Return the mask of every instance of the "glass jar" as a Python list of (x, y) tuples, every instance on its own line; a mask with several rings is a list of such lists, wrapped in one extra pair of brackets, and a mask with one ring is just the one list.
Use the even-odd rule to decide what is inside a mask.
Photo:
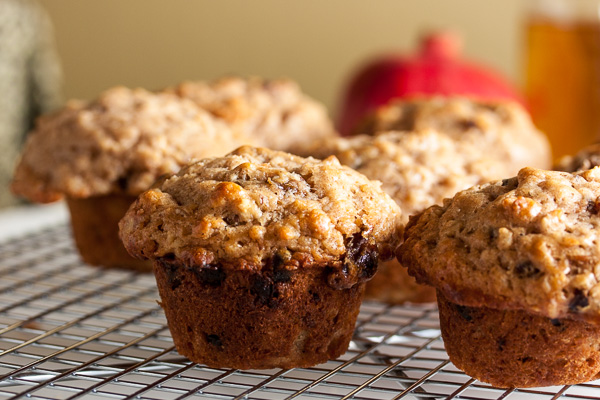
[(547, 134), (551, 142), (555, 159), (567, 154), (574, 154), (583, 147), (600, 139), (600, 0), (537, 0), (530, 3), (531, 7), (526, 24), (527, 49), (526, 84), (525, 89), (533, 120), (540, 130)]

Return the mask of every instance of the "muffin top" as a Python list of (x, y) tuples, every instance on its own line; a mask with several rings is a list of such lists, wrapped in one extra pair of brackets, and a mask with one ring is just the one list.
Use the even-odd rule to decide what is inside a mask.
[(386, 259), (393, 255), (392, 250), (399, 240), (400, 210), (393, 200), (382, 191), (378, 182), (373, 182), (350, 168), (341, 166), (335, 156), (322, 161), (311, 158), (303, 158), (267, 149), (244, 146), (224, 157), (204, 159), (188, 166), (162, 182), (158, 187), (144, 192), (132, 206), (120, 223), (120, 235), (129, 253), (140, 258), (174, 260), (181, 264), (198, 267), (213, 263), (234, 268), (262, 268), (276, 258), (286, 263), (287, 267), (333, 265), (341, 260), (360, 254), (364, 257), (376, 255)]
[(171, 94), (155, 94), (145, 90), (116, 87), (101, 94), (97, 100), (88, 104), (81, 102), (71, 102), (62, 110), (39, 120), (35, 129), (28, 138), (20, 161), (17, 167), (12, 187), (13, 191), (34, 201), (45, 202), (57, 200), (64, 195), (76, 198), (118, 193), (136, 195), (149, 188), (159, 176), (176, 172), (183, 165), (196, 158), (224, 154), (248, 140), (235, 135), (226, 125), (220, 122), (188, 100), (181, 99)]
[(508, 169), (504, 176), (514, 176), (520, 168), (527, 166), (548, 169), (551, 165), (551, 152), (547, 138), (535, 128), (527, 112), (518, 104), (513, 102), (481, 101), (458, 97), (435, 97), (423, 99), (397, 100), (376, 110), (363, 124), (356, 133), (377, 134), (391, 130), (406, 131), (433, 129), (447, 134), (457, 140), (470, 142), (480, 147), (483, 154), (502, 160)]
[(445, 201), (443, 206), (434, 206), (412, 218), (406, 228), (405, 241), (396, 253), (399, 259), (419, 281), (434, 286), (452, 302), (469, 306), (482, 306), (498, 309), (519, 309), (553, 318), (578, 318), (600, 323), (600, 214), (600, 167), (574, 174), (570, 173), (523, 168), (517, 177), (487, 184), (458, 193), (454, 198)]
[(399, 205), (403, 213), (404, 222), (412, 215), (434, 204), (441, 204), (444, 198), (453, 196), (458, 191), (502, 177), (505, 170), (504, 164), (484, 156), (480, 149), (467, 142), (458, 141), (445, 134), (432, 130), (407, 132), (382, 132), (376, 136), (362, 135), (344, 138), (332, 138), (315, 145), (311, 152), (316, 158), (324, 158), (334, 154), (341, 163), (355, 169), (369, 178), (381, 181), (382, 187)]
[(186, 82), (167, 90), (194, 102), (217, 117), (222, 119), (235, 129), (257, 140), (260, 145), (271, 149), (291, 151), (300, 143), (323, 137), (336, 135), (331, 121), (324, 106), (302, 93), (298, 85), (293, 81), (285, 79), (275, 80), (266, 80), (259, 78), (226, 77), (210, 82), (204, 81)]
[(565, 156), (560, 159), (554, 167), (555, 170), (570, 172), (574, 172), (588, 170), (600, 165), (600, 143), (594, 143), (584, 148), (574, 155), (570, 156)]

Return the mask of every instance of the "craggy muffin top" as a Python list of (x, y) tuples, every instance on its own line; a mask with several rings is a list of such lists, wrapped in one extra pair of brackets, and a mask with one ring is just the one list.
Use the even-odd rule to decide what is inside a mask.
[(233, 128), (257, 140), (262, 146), (278, 150), (290, 151), (300, 143), (323, 137), (336, 135), (331, 121), (324, 106), (302, 93), (299, 87), (295, 82), (286, 79), (274, 80), (266, 80), (258, 78), (245, 79), (238, 77), (225, 77), (212, 82), (200, 81), (184, 83), (166, 90), (193, 101), (201, 107), (227, 122)]
[(502, 160), (510, 171), (504, 176), (513, 176), (523, 167), (528, 166), (540, 168), (551, 168), (551, 151), (547, 138), (534, 127), (528, 114), (518, 103), (477, 101), (459, 97), (436, 97), (426, 99), (398, 100), (380, 108), (364, 122), (356, 133), (376, 134), (392, 130), (409, 131), (432, 129), (445, 133), (457, 140), (472, 142), (479, 147), (485, 155)]
[(461, 190), (502, 177), (505, 170), (504, 164), (485, 157), (479, 148), (464, 142), (457, 141), (447, 135), (431, 130), (415, 132), (390, 132), (382, 133), (377, 136), (360, 135), (355, 137), (329, 139), (315, 145), (310, 153), (319, 159), (335, 154), (342, 164), (349, 166), (368, 177), (382, 182), (382, 187), (399, 205), (403, 213), (403, 220), (407, 221), (408, 217), (434, 204), (441, 204), (443, 199), (452, 196)]
[(560, 159), (554, 167), (555, 170), (570, 172), (574, 172), (588, 170), (600, 165), (600, 143), (595, 143), (584, 148), (576, 154), (572, 156), (565, 156)]
[(248, 140), (236, 137), (228, 127), (197, 107), (193, 102), (181, 99), (171, 94), (155, 94), (142, 89), (131, 89), (116, 87), (101, 94), (98, 99), (91, 103), (71, 102), (62, 110), (39, 120), (35, 130), (29, 136), (14, 178), (13, 191), (34, 201), (43, 202), (55, 201), (65, 195), (76, 198), (81, 198), (112, 193), (123, 193), (136, 195), (149, 188), (159, 176), (176, 172), (180, 167), (196, 158), (224, 154)]
[(480, 186), (459, 193), (452, 199), (446, 200), (443, 206), (434, 206), (412, 218), (406, 228), (404, 244), (397, 251), (398, 258), (419, 281), (434, 286), (453, 302), (469, 306), (482, 306), (499, 309), (520, 309), (554, 318), (581, 318), (600, 324), (600, 167), (574, 174), (562, 172), (523, 168), (517, 177)]
[(323, 265), (337, 262), (351, 252), (365, 250), (356, 248), (369, 244), (383, 258), (389, 258), (399, 238), (400, 222), (400, 210), (393, 200), (382, 191), (378, 182), (373, 182), (350, 168), (341, 166), (335, 156), (322, 161), (311, 158), (303, 158), (267, 149), (244, 146), (223, 157), (205, 159), (185, 167), (177, 174), (163, 181), (159, 187), (144, 192), (132, 206), (120, 223), (120, 235), (129, 253), (140, 258), (175, 260), (185, 265), (202, 266), (216, 262), (235, 268), (260, 268), (277, 256), (289, 266)]

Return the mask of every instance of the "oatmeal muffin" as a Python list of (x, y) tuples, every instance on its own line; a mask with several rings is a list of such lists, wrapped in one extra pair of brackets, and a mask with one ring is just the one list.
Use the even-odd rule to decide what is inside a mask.
[(600, 371), (600, 249), (597, 244), (600, 240), (600, 168), (572, 173), (523, 168), (517, 177), (475, 187), (459, 193), (441, 206), (434, 206), (411, 218), (405, 233), (405, 241), (397, 251), (398, 258), (421, 283), (429, 284), (437, 289), (441, 327), (446, 349), (453, 363), (475, 378), (502, 387), (524, 387), (573, 384), (596, 379)]
[(560, 158), (554, 167), (555, 170), (570, 172), (576, 172), (591, 169), (597, 166), (600, 166), (600, 143), (594, 143), (582, 149), (576, 154), (572, 156), (565, 156)]
[(224, 121), (235, 130), (240, 130), (242, 134), (254, 138), (261, 146), (273, 149), (293, 152), (300, 143), (312, 141), (323, 137), (329, 137), (337, 135), (323, 105), (303, 94), (296, 83), (288, 79), (268, 80), (257, 78), (226, 77), (210, 82), (205, 81), (187, 82), (166, 90), (191, 100), (201, 107)]
[(225, 125), (197, 107), (193, 102), (168, 94), (155, 94), (142, 89), (130, 89), (118, 87), (102, 93), (97, 100), (88, 104), (81, 102), (71, 102), (63, 109), (39, 120), (35, 129), (29, 136), (20, 161), (16, 169), (12, 186), (13, 192), (36, 202), (51, 202), (65, 197), (71, 212), (74, 237), (83, 259), (90, 264), (109, 266), (127, 266), (149, 269), (149, 263), (143, 263), (130, 257), (124, 249), (118, 237), (118, 222), (135, 198), (143, 191), (149, 188), (159, 176), (176, 172), (185, 164), (196, 158), (224, 154), (241, 143), (242, 139), (235, 136)]
[[(338, 138), (322, 141), (310, 152), (320, 159), (333, 154), (344, 164), (356, 170), (371, 179), (381, 181), (383, 190), (394, 199), (403, 211), (403, 223), (408, 222), (408, 216), (417, 213), (434, 204), (440, 204), (444, 198), (452, 196), (459, 191), (503, 176), (504, 168), (503, 163), (495, 162), (483, 156), (478, 148), (468, 143), (457, 141), (445, 134), (432, 130), (407, 132), (387, 132), (374, 136), (362, 135), (346, 138)], [(425, 302), (435, 300), (435, 290), (429, 286), (419, 285), (407, 273), (395, 259), (381, 264), (378, 273), (367, 285), (365, 298), (391, 303), (402, 303), (406, 301)]]
[(359, 127), (356, 133), (376, 134), (392, 130), (403, 131), (415, 131), (433, 129), (446, 134), (457, 140), (469, 142), (478, 147), (482, 154), (504, 162), (506, 173), (502, 176), (513, 176), (522, 168), (527, 166), (547, 169), (551, 167), (551, 153), (548, 139), (535, 128), (528, 114), (518, 103), (504, 102), (481, 101), (458, 97), (434, 97), (420, 99), (398, 100), (380, 108)]
[(174, 342), (179, 352), (193, 361), (211, 366), (243, 369), (309, 367), (345, 353), (352, 335), (366, 281), (374, 274), (379, 259), (389, 259), (397, 243), (400, 226), (400, 209), (376, 184), (355, 171), (343, 166), (333, 157), (321, 161), (260, 148), (242, 147), (224, 157), (206, 159), (189, 165), (154, 189), (144, 192), (132, 206), (120, 223), (120, 235), (128, 251), (136, 257), (153, 260), (160, 296)]

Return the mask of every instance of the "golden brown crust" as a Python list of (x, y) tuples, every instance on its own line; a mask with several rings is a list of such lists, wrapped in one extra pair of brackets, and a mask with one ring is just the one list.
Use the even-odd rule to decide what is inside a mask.
[(498, 387), (532, 387), (575, 384), (597, 379), (600, 372), (600, 328), (594, 324), (568, 319), (552, 319), (518, 310), (505, 311), (481, 307), (466, 307), (455, 304), (444, 298), (443, 294), (438, 293), (440, 320), (444, 344), (450, 359), (456, 366), (475, 378)]
[(258, 145), (277, 150), (293, 151), (295, 147), (304, 142), (309, 142), (319, 138), (335, 136), (335, 131), (324, 106), (301, 92), (299, 86), (289, 79), (267, 80), (255, 77), (247, 79), (232, 76), (223, 78), (210, 82), (205, 81), (185, 82), (167, 90), (194, 102), (217, 117), (227, 122), (232, 128), (255, 140)]
[(107, 267), (126, 268), (144, 272), (152, 272), (152, 265), (149, 261), (136, 259), (130, 256), (125, 249), (119, 237), (118, 224), (136, 197), (124, 195), (108, 195), (104, 196), (96, 196), (83, 199), (66, 198), (71, 216), (71, 224), (74, 239), (82, 259), (89, 264)]
[(432, 129), (446, 134), (459, 141), (471, 143), (480, 149), (480, 153), (503, 162), (508, 169), (503, 176), (512, 176), (520, 169), (527, 166), (541, 168), (551, 168), (551, 153), (549, 143), (545, 136), (534, 127), (527, 113), (518, 103), (481, 101), (457, 97), (435, 97), (418, 99), (398, 100), (380, 108), (358, 129), (356, 133), (376, 134), (393, 130), (398, 131), (416, 131)]
[(143, 193), (130, 209), (120, 224), (121, 236), (128, 251), (137, 257), (154, 259), (170, 255), (188, 265), (201, 265), (208, 260), (217, 260), (222, 264), (235, 264), (237, 268), (252, 268), (263, 265), (282, 250), (301, 265), (308, 259), (310, 265), (320, 265), (340, 261), (347, 253), (357, 235), (376, 245), (378, 254), (389, 252), (389, 248), (397, 244), (400, 225), (400, 209), (377, 185), (355, 171), (343, 166), (334, 158), (323, 161), (298, 157), (286, 153), (244, 146), (224, 157), (203, 160), (186, 167), (156, 188)]
[(216, 265), (209, 268), (191, 268), (158, 260), (155, 264), (155, 272), (164, 310), (173, 339), (179, 353), (196, 362), (219, 368), (255, 369), (308, 367), (336, 358), (345, 352), (351, 339), (362, 298), (364, 283), (358, 284), (346, 289), (336, 290), (328, 285), (326, 269), (303, 268), (299, 270), (288, 270), (283, 267), (267, 271), (233, 270)]
[(198, 108), (194, 103), (171, 94), (155, 94), (142, 89), (131, 89), (116, 87), (103, 93), (92, 103), (71, 102), (63, 110), (40, 119), (35, 130), (29, 135), (21, 160), (16, 170), (12, 188), (14, 192), (35, 201), (52, 201), (64, 195), (74, 198), (81, 198), (116, 193), (136, 195), (149, 188), (159, 176), (176, 172), (183, 165), (197, 158), (223, 154), (243, 143), (252, 143), (249, 139), (236, 136), (225, 124), (216, 120), (208, 113)]
[(398, 257), (417, 280), (434, 286), (453, 302), (464, 305), (502, 309), (518, 309), (552, 318), (584, 319), (593, 323), (600, 323), (600, 271), (597, 267), (600, 263), (599, 233), (600, 223), (600, 168), (574, 174), (525, 168), (515, 178), (495, 182), (461, 192), (441, 206), (433, 206), (411, 220), (406, 228), (405, 241), (398, 250)]
[(444, 133), (432, 130), (401, 132), (393, 131), (380, 133), (376, 136), (362, 135), (351, 137), (328, 139), (309, 146), (303, 151), (322, 159), (332, 155), (339, 159), (341, 164), (349, 166), (373, 180), (382, 181), (382, 187), (399, 205), (403, 213), (403, 222), (407, 221), (408, 217), (434, 204), (441, 204), (442, 200), (470, 187), (503, 177), (506, 171), (505, 162), (491, 159), (484, 154), (478, 146), (474, 146), (469, 142), (461, 142)]

